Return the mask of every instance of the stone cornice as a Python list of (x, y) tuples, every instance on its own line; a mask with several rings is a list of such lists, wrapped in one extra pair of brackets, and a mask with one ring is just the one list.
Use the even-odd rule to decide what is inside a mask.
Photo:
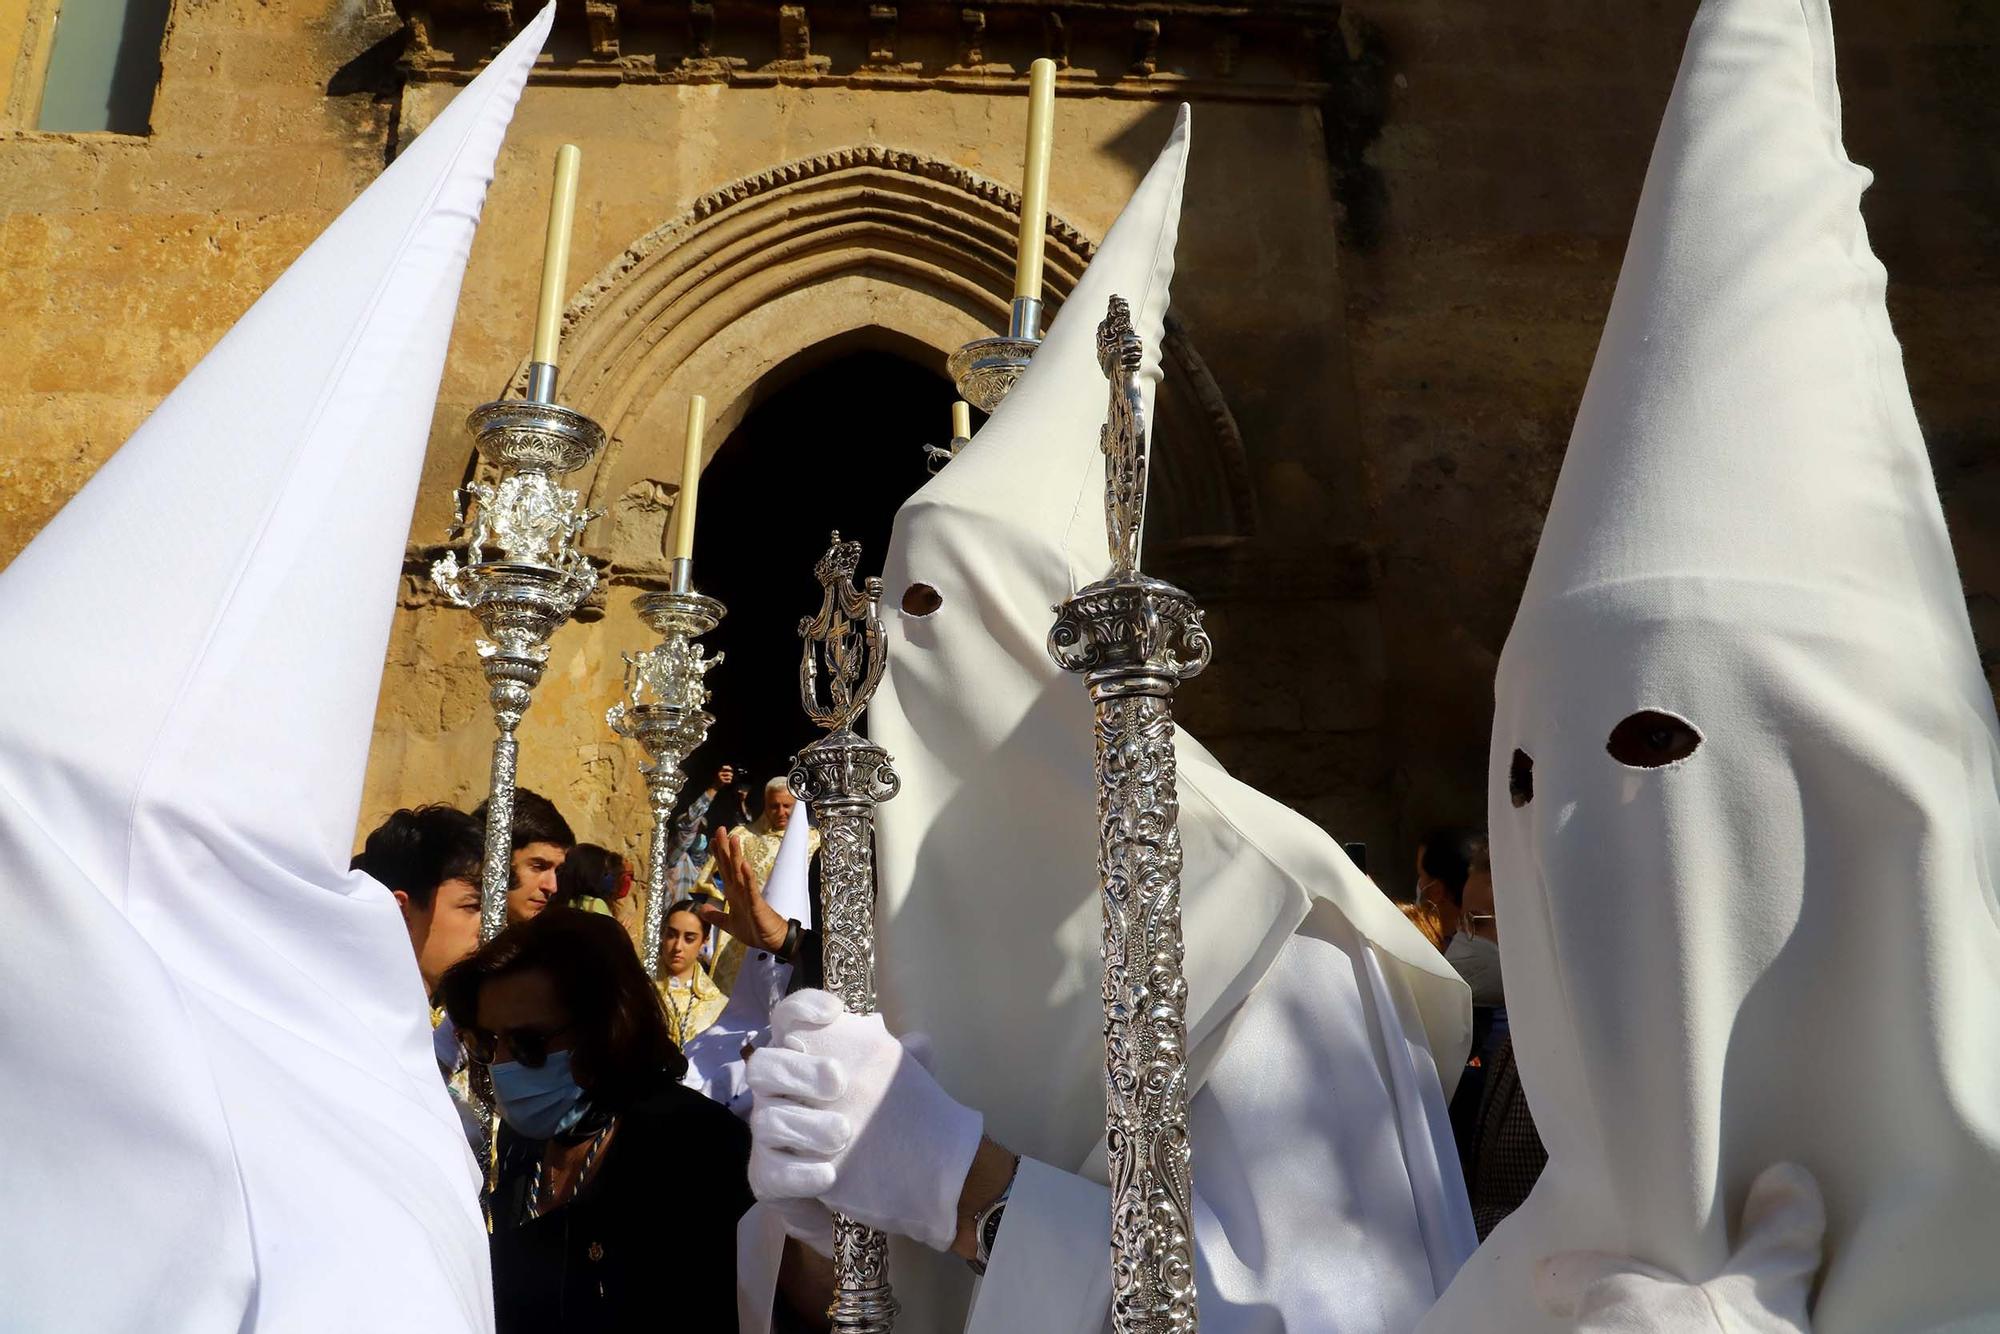
[[(1046, 54), (1062, 67), (1058, 95), (1129, 99), (1318, 103), (1345, 57), (1337, 5), (1290, 0), (1229, 4), (1173, 0), (985, 0), (975, 3), (790, 4), (772, 0), (689, 0), (641, 10), (609, 0), (565, 4), (548, 52), (530, 78), (543, 85), (710, 84), (749, 88), (787, 85), (1024, 94), (1028, 63)], [(516, 9), (502, 0), (395, 0), (411, 34), (403, 65), (411, 81), (457, 83), (468, 80), (516, 26)]]

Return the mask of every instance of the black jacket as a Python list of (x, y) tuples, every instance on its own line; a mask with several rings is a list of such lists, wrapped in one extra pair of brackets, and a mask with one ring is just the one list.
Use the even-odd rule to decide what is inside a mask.
[(498, 1334), (673, 1334), (735, 1329), (735, 1222), (753, 1203), (746, 1177), (750, 1138), (747, 1126), (725, 1108), (662, 1075), (660, 1083), (619, 1115), (617, 1129), (581, 1194), (537, 1219), (527, 1219), (527, 1198), (545, 1142), (526, 1140), (502, 1128), (491, 1250)]

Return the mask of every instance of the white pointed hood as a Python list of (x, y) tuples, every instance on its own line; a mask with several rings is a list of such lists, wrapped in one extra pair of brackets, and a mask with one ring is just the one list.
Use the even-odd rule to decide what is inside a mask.
[[(690, 1066), (685, 1083), (747, 1118), (751, 1105), (742, 1050), (745, 1042), (760, 1046), (768, 1042), (771, 1009), (785, 996), (793, 973), (792, 966), (763, 949), (747, 949), (725, 1007), (714, 1023), (689, 1042), (684, 1050)], [(763, 898), (781, 917), (802, 923), (811, 922), (808, 881), (811, 852), (809, 811), (803, 802), (795, 806), (776, 855)]]
[(365, 875), (346, 871), (406, 535), (467, 254), (501, 140), (554, 12), (551, 4), (285, 273), (0, 578), (0, 844), (11, 909), (0, 956), (7, 983), (0, 1135), (35, 1150), (15, 1163), (14, 1196), (34, 1202), (0, 1244), (0, 1281), (10, 1323), (33, 1329), (490, 1329), (491, 1296), (475, 1169), (436, 1069), (414, 955), (393, 899)]
[(1700, 1282), (1723, 1266), (1751, 1179), (1782, 1159), (1809, 1168), (1825, 1191), (1830, 1227), (1814, 1317), (1816, 1334), (1988, 1328), (2000, 1306), (1990, 1240), (2000, 1233), (2000, 1067), (1991, 1054), (2000, 998), (1996, 731), (1933, 481), (1858, 204), (1870, 176), (1845, 157), (1826, 0), (1708, 0), (1697, 17), (1642, 195), (1619, 284), (1531, 576), (1500, 665), (1489, 793), (1495, 880), (1516, 1057), (1551, 1162), (1537, 1190), (1471, 1261), (1424, 1328), (1507, 1333), (1566, 1327), (1536, 1311), (1528, 1290), (1532, 1266), (1551, 1251), (1608, 1250)]
[[(867, 717), (871, 735), (892, 754), (904, 788), (879, 810), (880, 1000), (892, 1028), (932, 1035), (938, 1076), (953, 1095), (986, 1114), (988, 1131), (1011, 1148), (1068, 1170), (1081, 1170), (1104, 1134), (1101, 941), (1091, 706), (1081, 680), (1055, 667), (1045, 647), (1056, 603), (1109, 572), (1099, 440), (1109, 389), (1097, 362), (1094, 336), (1112, 294), (1126, 298), (1147, 353), (1140, 377), (1149, 412), (1156, 383), (1190, 137), (1186, 111), (1054, 322), (1028, 371), (970, 444), (900, 510), (884, 567), (885, 604), (896, 609), (910, 584), (928, 584), (942, 599), (932, 614), (893, 611), (888, 676)], [(1260, 978), (1316, 897), (1330, 899), (1416, 993), (1446, 1070), (1455, 1072), (1469, 1017), (1465, 989), (1444, 962), (1317, 826), (1231, 778), (1184, 732), (1177, 737), (1190, 1028), (1198, 1074), (1212, 1061), (1220, 1023)]]

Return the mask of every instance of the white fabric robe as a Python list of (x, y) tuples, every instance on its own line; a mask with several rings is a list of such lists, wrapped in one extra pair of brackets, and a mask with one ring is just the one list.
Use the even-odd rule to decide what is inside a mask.
[[(1319, 907), (1284, 946), (1272, 968), (1232, 1020), (1228, 1048), (1190, 1104), (1190, 1133), (1196, 1169), (1196, 1248), (1201, 1326), (1212, 1334), (1331, 1334), (1412, 1329), (1475, 1243), (1439, 1082), (1423, 1034), (1403, 1017), (1411, 1011), (1374, 954), (1330, 908)], [(1101, 1181), (1025, 1159), (1012, 1191), (986, 1274), (975, 1295), (967, 1334), (1096, 1334), (1109, 1327), (1109, 1190)]]

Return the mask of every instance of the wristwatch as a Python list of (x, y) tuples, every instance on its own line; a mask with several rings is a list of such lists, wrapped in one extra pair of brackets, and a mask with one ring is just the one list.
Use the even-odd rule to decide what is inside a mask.
[(1000, 1194), (975, 1215), (973, 1222), (975, 1253), (968, 1263), (975, 1274), (983, 1276), (987, 1269), (993, 1246), (997, 1238), (1005, 1208), (1011, 1193), (1013, 1182), (1011, 1178)]

